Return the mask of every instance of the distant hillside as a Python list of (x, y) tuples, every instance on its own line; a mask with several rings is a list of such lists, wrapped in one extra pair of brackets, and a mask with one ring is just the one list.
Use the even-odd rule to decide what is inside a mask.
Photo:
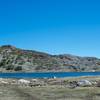
[(100, 71), (100, 59), (93, 57), (84, 57), (74, 56), (69, 54), (63, 55), (52, 55), (45, 53), (29, 50), (24, 50), (14, 47), (10, 45), (5, 45), (0, 47), (0, 71), (2, 72), (6, 72), (21, 71), (25, 72), (30, 71), (28, 72), (41, 71)]

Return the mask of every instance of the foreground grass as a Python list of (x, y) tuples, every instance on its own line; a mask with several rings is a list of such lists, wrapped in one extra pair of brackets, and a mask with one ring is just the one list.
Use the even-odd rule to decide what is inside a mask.
[(25, 87), (9, 86), (0, 86), (0, 100), (100, 100), (100, 88), (94, 87), (81, 87), (74, 89), (69, 89), (64, 87), (58, 86), (54, 86), (38, 87), (29, 88), (31, 87)]
[(85, 87), (81, 87), (74, 89), (69, 89), (64, 87), (56, 86), (48, 86), (44, 87), (39, 87), (27, 88), (29, 87), (25, 88), (21, 87), (19, 88), (22, 89), (24, 92), (29, 93), (32, 95), (33, 95), (40, 100), (100, 100), (100, 88), (92, 87), (87, 87), (89, 88)]

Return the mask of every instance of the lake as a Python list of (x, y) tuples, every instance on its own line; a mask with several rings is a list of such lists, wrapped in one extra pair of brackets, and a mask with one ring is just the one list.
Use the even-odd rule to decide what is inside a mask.
[(33, 73), (0, 73), (0, 78), (54, 78), (55, 77), (60, 78), (69, 77), (73, 77), (86, 76), (100, 76), (100, 72), (35, 72)]

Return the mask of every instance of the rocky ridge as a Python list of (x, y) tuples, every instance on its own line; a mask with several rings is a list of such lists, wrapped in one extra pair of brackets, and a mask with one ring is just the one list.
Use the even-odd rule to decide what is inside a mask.
[(65, 71), (69, 72), (74, 71), (100, 71), (100, 59), (99, 59), (95, 57), (81, 57), (68, 54), (60, 55), (51, 55), (46, 53), (29, 50), (26, 50), (20, 49), (10, 45), (5, 45), (0, 47), (0, 71), (3, 72), (14, 72), (16, 71), (27, 72), (48, 71)]

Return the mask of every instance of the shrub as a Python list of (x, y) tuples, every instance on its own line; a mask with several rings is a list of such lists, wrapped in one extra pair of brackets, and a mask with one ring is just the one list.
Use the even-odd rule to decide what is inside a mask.
[(22, 70), (22, 66), (18, 66), (13, 69), (16, 71), (21, 71)]
[(14, 68), (14, 66), (12, 65), (7, 65), (6, 68), (6, 70), (13, 70)]

